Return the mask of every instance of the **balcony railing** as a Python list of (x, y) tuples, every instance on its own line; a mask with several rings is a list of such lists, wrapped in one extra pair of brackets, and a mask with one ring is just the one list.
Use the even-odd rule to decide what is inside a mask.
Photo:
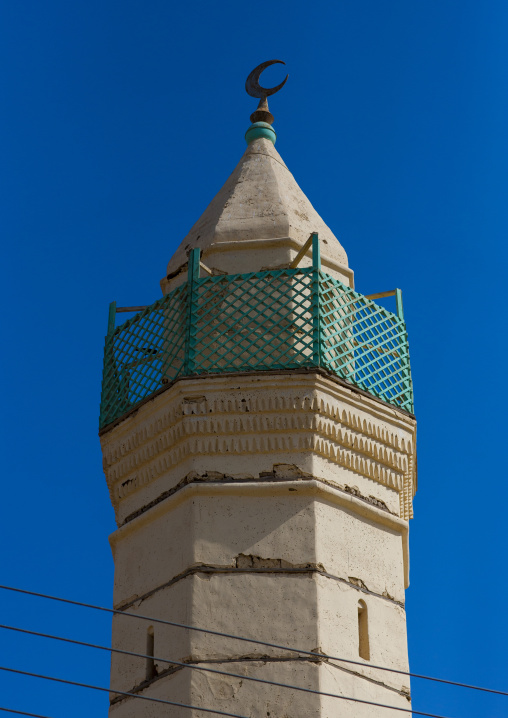
[(100, 421), (101, 430), (179, 378), (233, 372), (253, 372), (309, 368), (322, 368), (387, 403), (409, 412), (413, 412), (413, 396), (406, 328), (402, 315), (402, 304), (398, 295), (398, 314), (394, 314), (320, 270), (318, 239), (315, 235), (312, 267), (274, 270), (243, 274), (200, 277), (199, 250), (192, 250), (189, 262), (189, 274), (186, 282), (118, 327), (114, 326), (114, 304), (110, 313), (110, 324), (105, 345)]

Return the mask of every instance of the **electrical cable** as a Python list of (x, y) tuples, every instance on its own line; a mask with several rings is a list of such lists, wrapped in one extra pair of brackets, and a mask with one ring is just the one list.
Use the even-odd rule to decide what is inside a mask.
[(7, 712), (19, 715), (28, 716), (32, 718), (48, 718), (48, 716), (43, 716), (39, 714), (36, 714), (28, 712), (17, 710), (10, 708), (0, 707), (0, 711)]
[[(63, 679), (1, 666), (0, 670), (27, 676), (39, 678), (76, 686), (113, 693), (145, 700), (155, 702), (204, 711), (233, 718), (247, 718), (247, 717), (221, 711), (179, 703), (121, 691), (111, 688), (106, 688)], [(409, 707), (405, 708), (388, 705), (351, 697), (336, 695), (337, 698), (358, 703), (370, 705), (376, 707), (381, 707), (402, 712), (408, 714), (424, 716), (428, 718), (448, 718), (444, 716), (417, 711)], [(319, 695), (332, 695), (309, 689), (304, 689), (311, 693)]]
[[(319, 691), (302, 687), (254, 677), (196, 665), (165, 658), (158, 657), (100, 645), (85, 642), (58, 636), (15, 627), (6, 625), (0, 624), (0, 629), (5, 629), (45, 638), (55, 639), (60, 641), (101, 650), (128, 655), (141, 658), (153, 660), (202, 671), (255, 682), (323, 696), (342, 699), (357, 700), (353, 698), (347, 698), (341, 695), (332, 693)], [(413, 715), (418, 715), (427, 716), (431, 718), (447, 718), (444, 716), (438, 716), (434, 714), (412, 710)], [(382, 704), (372, 704), (399, 710), (407, 711), (408, 709), (391, 706), (385, 706)], [(371, 704), (367, 701), (359, 701), (364, 702)]]
[(301, 649), (281, 645), (221, 632), (157, 618), (146, 616), (69, 599), (59, 597), (0, 584), (0, 589), (53, 600), (64, 603), (120, 615), (172, 626), (255, 644), (287, 651), (311, 656), (315, 658), (322, 658), (398, 674), (406, 676), (475, 690), (499, 695), (508, 696), (508, 692), (474, 685), (401, 670), (378, 665)]
[(39, 678), (56, 682), (105, 692), (118, 694), (124, 696), (132, 697), (147, 701), (187, 708), (229, 717), (230, 718), (246, 718), (248, 717), (213, 709), (185, 704), (173, 701), (165, 700), (117, 690), (112, 688), (107, 688), (59, 678), (2, 666), (0, 666), (0, 670), (26, 676)]

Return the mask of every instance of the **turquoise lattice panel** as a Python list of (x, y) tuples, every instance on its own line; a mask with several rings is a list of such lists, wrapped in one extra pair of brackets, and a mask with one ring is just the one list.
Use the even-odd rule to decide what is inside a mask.
[(184, 365), (187, 316), (187, 285), (180, 287), (115, 329), (113, 333), (106, 337), (100, 420), (100, 427), (105, 426), (160, 389), (163, 385), (172, 381), (182, 372)]
[(178, 377), (218, 373), (321, 367), (388, 403), (411, 412), (413, 403), (407, 336), (404, 320), (314, 267), (267, 271), (247, 274), (199, 278), (199, 254), (191, 256), (189, 278), (186, 283), (114, 330), (106, 339), (100, 423), (101, 429), (123, 415)]
[(295, 368), (308, 365), (312, 358), (313, 347), (312, 324), (311, 269), (260, 272), (249, 274), (212, 277), (198, 280), (195, 287), (196, 296), (194, 317), (195, 325), (194, 366), (196, 373), (207, 373)]
[(403, 320), (324, 273), (320, 273), (320, 325), (322, 361), (324, 366), (347, 381), (391, 404), (411, 412), (413, 408), (413, 398), (406, 327)]

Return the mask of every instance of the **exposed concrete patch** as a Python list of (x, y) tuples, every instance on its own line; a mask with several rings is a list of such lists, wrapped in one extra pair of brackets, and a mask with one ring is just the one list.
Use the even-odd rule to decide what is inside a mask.
[(261, 479), (269, 478), (268, 479), (284, 481), (285, 480), (298, 480), (313, 479), (312, 474), (302, 471), (296, 464), (289, 464), (277, 463), (279, 464), (274, 464), (271, 472), (261, 472), (258, 477)]
[(306, 571), (317, 571), (321, 573), (326, 573), (324, 566), (320, 563), (293, 564), (282, 559), (264, 558), (251, 555), (240, 554), (236, 559), (236, 567), (240, 569), (272, 569), (276, 568), (285, 569), (298, 569)]
[(352, 487), (345, 485), (343, 490), (362, 500), (366, 501), (384, 510), (389, 511), (387, 505), (381, 500), (371, 495), (369, 497), (365, 497), (356, 486)]
[(363, 580), (356, 577), (348, 577), (349, 582), (353, 585), (359, 588), (363, 589), (368, 592), (368, 589), (366, 585), (363, 581)]

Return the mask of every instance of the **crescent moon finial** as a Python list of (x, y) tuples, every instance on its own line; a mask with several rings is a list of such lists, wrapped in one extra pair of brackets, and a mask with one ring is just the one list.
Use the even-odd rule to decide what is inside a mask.
[(288, 74), (281, 84), (271, 88), (265, 88), (259, 85), (259, 78), (262, 72), (269, 66), (276, 64), (285, 64), (285, 62), (280, 60), (271, 60), (260, 64), (251, 72), (247, 78), (245, 88), (247, 93), (253, 97), (261, 99), (272, 95), (279, 91), (284, 85), (288, 78)]
[(251, 96), (260, 100), (257, 110), (252, 114), (250, 118), (253, 123), (260, 122), (264, 122), (270, 124), (274, 121), (274, 116), (269, 112), (267, 98), (280, 90), (285, 84), (289, 75), (286, 75), (285, 79), (278, 85), (272, 88), (264, 88), (259, 83), (259, 79), (262, 72), (269, 66), (276, 64), (285, 64), (285, 62), (280, 60), (270, 60), (260, 64), (251, 72), (247, 78), (245, 86), (246, 92)]

